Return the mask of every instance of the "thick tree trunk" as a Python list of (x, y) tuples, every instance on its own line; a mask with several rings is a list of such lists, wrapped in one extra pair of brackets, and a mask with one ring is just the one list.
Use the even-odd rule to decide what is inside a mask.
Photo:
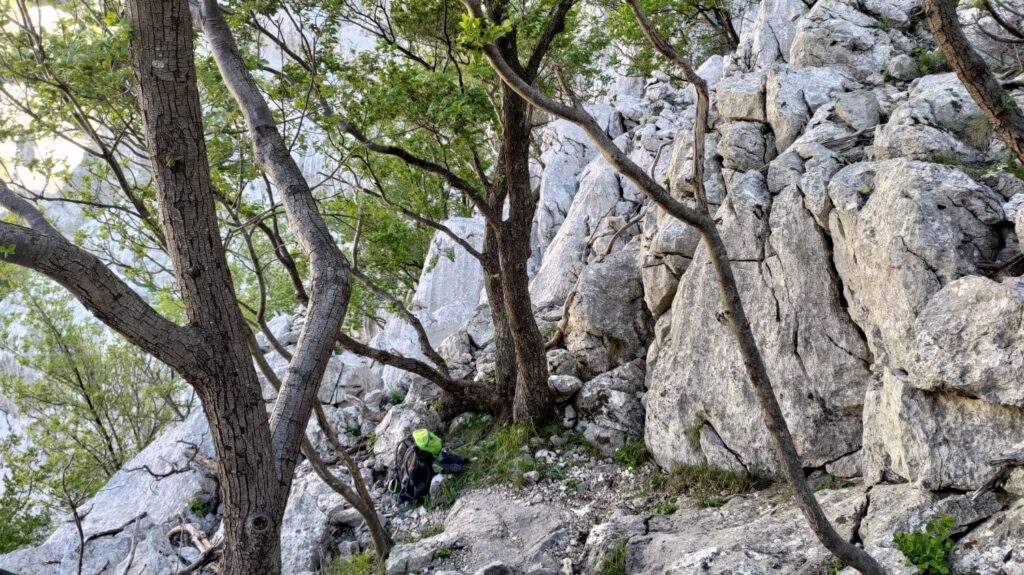
[(501, 278), (504, 303), (516, 356), (516, 387), (513, 408), (513, 418), (517, 421), (545, 418), (552, 411), (556, 397), (547, 384), (548, 374), (546, 355), (546, 340), (540, 332), (536, 322), (529, 288), (528, 263), (531, 253), (532, 226), (537, 203), (530, 185), (529, 155), (530, 133), (529, 104), (504, 83), (501, 89), (502, 152), (501, 156), (504, 180), (496, 183), (505, 187), (509, 201), (509, 214), (501, 226), (501, 232), (498, 238), (502, 272)]
[(498, 421), (509, 421), (513, 418), (512, 409), (516, 386), (516, 354), (504, 302), (504, 291), (502, 287), (502, 276), (495, 231), (488, 223), (485, 230), (481, 264), (483, 268), (485, 289), (488, 299), (488, 304), (494, 330), (494, 346), (495, 352), (494, 383), (495, 393), (491, 409)]
[(246, 338), (218, 226), (205, 145), (194, 63), (191, 21), (187, 2), (128, 1), (125, 8), (132, 28), (130, 44), (136, 96), (149, 152), (162, 223), (187, 317), (204, 341), (196, 353), (197, 370), (184, 374), (202, 400), (215, 445), (224, 513), (225, 540), (223, 574), (277, 573), (280, 569), (278, 542), (283, 503), (262, 394), (246, 344)]
[(1013, 99), (992, 73), (984, 61), (970, 45), (963, 31), (957, 15), (956, 4), (953, 0), (924, 0), (923, 5), (927, 20), (937, 43), (949, 63), (996, 131), (1019, 161), (1024, 165), (1024, 115)]

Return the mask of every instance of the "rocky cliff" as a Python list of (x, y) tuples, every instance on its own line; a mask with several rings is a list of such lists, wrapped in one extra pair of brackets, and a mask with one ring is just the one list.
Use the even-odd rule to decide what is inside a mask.
[[(806, 468), (841, 480), (818, 494), (841, 533), (862, 544), (893, 573), (914, 573), (894, 546), (892, 533), (916, 530), (943, 513), (954, 519), (953, 573), (964, 574), (1024, 573), (1024, 506), (1014, 477), (1000, 495), (970, 496), (996, 471), (988, 461), (1024, 441), (1024, 284), (1018, 235), (1024, 231), (1024, 181), (995, 167), (1008, 153), (953, 73), (925, 74), (913, 56), (933, 48), (915, 0), (764, 0), (748, 20), (736, 53), (710, 58), (698, 70), (712, 88), (712, 122), (705, 160), (706, 186), (780, 403)], [(769, 440), (728, 326), (720, 318), (720, 295), (698, 234), (657, 209), (598, 155), (582, 132), (560, 120), (543, 128), (537, 175), (540, 191), (532, 294), (542, 326), (569, 315), (563, 346), (549, 353), (553, 386), (576, 393), (565, 409), (565, 421), (598, 449), (590, 456), (555, 437), (526, 456), (555, 463), (564, 473), (519, 490), (500, 487), (465, 493), (450, 511), (398, 512), (384, 502), (384, 514), (398, 532), (410, 532), (443, 518), (444, 533), (396, 548), (387, 572), (593, 573), (611, 550), (623, 548), (629, 573), (826, 573), (833, 564), (781, 487), (733, 498), (719, 508), (699, 508), (684, 501), (675, 514), (657, 514), (630, 493), (652, 469), (628, 471), (605, 457), (638, 437), (662, 469), (700, 465), (770, 475), (776, 467)], [(85, 573), (171, 573), (199, 555), (194, 541), (165, 536), (177, 524), (196, 523), (216, 537), (216, 481), (183, 453), (182, 441), (206, 448), (203, 420), (196, 416), (165, 435), (121, 471), (92, 503), (86, 522)], [(348, 442), (375, 437), (363, 471), (383, 503), (382, 480), (395, 444), (414, 426), (442, 427), (429, 405), (430, 386), (415, 377), (344, 353), (333, 360), (319, 397)], [(687, 178), (693, 151), (694, 94), (659, 74), (649, 79), (622, 78), (591, 110), (634, 160), (670, 186)], [(432, 339), (456, 370), (484, 378), (494, 358), (480, 270), (472, 258), (444, 236), (436, 237), (412, 304)], [(292, 491), (282, 541), (286, 573), (315, 573), (326, 556), (355, 551), (368, 540), (357, 515), (303, 464)], [(43, 546), (0, 557), (0, 566), (24, 574), (71, 573), (78, 554), (73, 524), (64, 524)], [(378, 346), (417, 355), (415, 333), (395, 317), (373, 341)], [(274, 320), (275, 336), (290, 346), (301, 314)], [(479, 220), (461, 219), (449, 223), (475, 245), (483, 237)], [(268, 360), (282, 370), (285, 362), (267, 347)], [(209, 502), (198, 513), (191, 501)]]

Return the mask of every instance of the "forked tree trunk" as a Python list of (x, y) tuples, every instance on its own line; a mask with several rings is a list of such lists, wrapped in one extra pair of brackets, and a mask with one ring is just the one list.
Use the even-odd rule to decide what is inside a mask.
[(502, 271), (501, 277), (505, 308), (516, 354), (516, 385), (512, 415), (516, 421), (545, 418), (554, 409), (555, 395), (549, 387), (546, 353), (546, 340), (538, 328), (529, 291), (528, 262), (531, 256), (532, 228), (537, 202), (530, 185), (529, 150), (531, 129), (528, 103), (505, 84), (501, 87), (502, 152), (500, 156), (504, 180), (496, 183), (505, 187), (509, 202), (509, 216), (502, 222), (499, 243)]
[(240, 313), (220, 235), (207, 159), (195, 69), (191, 21), (187, 1), (165, 2), (134, 0), (126, 3), (127, 17), (133, 28), (130, 43), (135, 92), (151, 162), (160, 214), (187, 317), (203, 338), (204, 347), (196, 352), (196, 372), (183, 374), (202, 400), (216, 450), (224, 517), (223, 573), (230, 575), (280, 572), (279, 545), (280, 522), (284, 505), (261, 388), (247, 350), (243, 319)]
[(993, 127), (1019, 161), (1024, 165), (1024, 114), (1011, 96), (995, 77), (984, 61), (969, 43), (962, 29), (953, 0), (924, 0), (923, 4), (926, 18), (936, 41), (949, 63)]

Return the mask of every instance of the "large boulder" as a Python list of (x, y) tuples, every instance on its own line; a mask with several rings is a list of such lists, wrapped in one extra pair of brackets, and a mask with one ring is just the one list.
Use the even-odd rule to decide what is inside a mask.
[(879, 7), (885, 5), (885, 14), (869, 14), (865, 4), (850, 0), (821, 0), (813, 5), (809, 12), (797, 22), (790, 46), (787, 61), (794, 66), (826, 66), (840, 68), (860, 79), (865, 78), (880, 71), (897, 54), (907, 52), (916, 44), (896, 27), (886, 29), (882, 22), (909, 21), (911, 11), (916, 3), (912, 1), (886, 2), (874, 0), (873, 4)]
[[(1002, 506), (992, 494), (975, 499), (968, 494), (933, 493), (905, 483), (894, 485), (876, 485), (867, 492), (868, 502), (859, 525), (857, 535), (866, 549), (886, 570), (891, 575), (914, 575), (918, 572), (916, 568), (906, 565), (906, 558), (896, 547), (893, 537), (895, 533), (922, 532), (928, 522), (945, 515), (953, 519), (953, 535), (959, 535), (999, 510)], [(971, 575), (994, 574), (999, 571), (971, 571)], [(842, 570), (842, 575), (855, 575), (856, 571), (851, 568)]]
[[(842, 291), (831, 265), (831, 243), (804, 206), (805, 198), (793, 184), (772, 200), (762, 175), (752, 171), (735, 180), (718, 216), (744, 305), (769, 371), (771, 380), (805, 465), (821, 465), (856, 450), (861, 440), (861, 405), (868, 380), (870, 356), (859, 332), (844, 309)], [(721, 312), (721, 292), (706, 252), (702, 246), (682, 278), (672, 306), (667, 334), (659, 334), (648, 358), (645, 437), (651, 453), (663, 467), (712, 462), (727, 467), (775, 469), (774, 453), (732, 332)]]
[(931, 299), (943, 286), (960, 277), (977, 273), (978, 263), (995, 260), (1002, 241), (997, 225), (1003, 221), (1002, 198), (986, 186), (977, 183), (958, 169), (948, 166), (904, 160), (857, 163), (837, 172), (829, 184), (829, 196), (835, 208), (829, 215), (829, 226), (835, 249), (835, 264), (842, 281), (850, 315), (864, 329), (876, 363), (906, 372), (913, 367), (916, 349), (916, 319)]
[[(797, 506), (780, 502), (778, 491), (735, 498), (722, 507), (705, 509), (683, 508), (670, 516), (655, 516), (648, 521), (647, 535), (630, 537), (627, 547), (627, 571), (635, 575), (688, 574), (704, 573), (717, 575), (736, 574), (764, 575), (778, 573), (815, 575), (826, 572), (835, 559), (819, 542), (808, 526)], [(850, 488), (842, 490), (823, 491), (817, 494), (826, 515), (844, 538), (850, 538), (868, 501), (863, 488)]]
[(308, 463), (303, 463), (297, 468), (281, 527), (282, 573), (301, 575), (312, 575), (319, 572), (324, 557), (329, 557), (333, 552), (333, 534), (341, 529), (334, 521), (349, 507), (343, 497), (328, 486), (314, 473)]
[(878, 128), (874, 144), (875, 157), (879, 159), (905, 158), (952, 163), (971, 163), (986, 160), (994, 132), (978, 106), (954, 73), (924, 76), (912, 85), (907, 99), (894, 108), (887, 123)]
[(387, 565), (387, 574), (394, 575), (420, 572), (430, 566), (438, 549), (446, 548), (457, 553), (461, 572), (472, 573), (489, 567), (494, 570), (483, 573), (516, 573), (520, 572), (557, 573), (570, 542), (568, 514), (554, 506), (544, 503), (525, 504), (500, 490), (471, 492), (461, 497), (449, 511), (444, 521), (444, 533), (413, 543), (399, 545), (394, 548)]
[(986, 401), (949, 393), (920, 390), (904, 382), (905, 376), (891, 370), (883, 375), (881, 385), (870, 389), (865, 399), (864, 446), (865, 480), (876, 482), (884, 479), (907, 480), (929, 490), (955, 489), (964, 490), (977, 489), (991, 477), (995, 470), (988, 462), (993, 457), (1009, 450), (1024, 440), (1024, 415), (1018, 407), (994, 405)]
[(1024, 278), (1009, 278), (1000, 283), (981, 276), (968, 276), (949, 283), (931, 299), (916, 320), (917, 346), (914, 366), (911, 370), (910, 379), (916, 388), (932, 390), (938, 389), (982, 399), (995, 404), (1024, 407), (1024, 389), (1020, 384), (1024, 379)]
[(591, 377), (644, 355), (651, 330), (649, 314), (644, 303), (644, 292), (639, 270), (636, 263), (638, 258), (638, 242), (632, 242), (627, 246), (592, 262), (583, 271), (578, 281), (576, 293), (570, 308), (565, 337), (566, 348), (576, 357), (582, 377)]
[(780, 64), (772, 68), (766, 79), (766, 100), (767, 120), (774, 135), (774, 142), (778, 153), (785, 151), (799, 137), (818, 108), (832, 101), (837, 94), (858, 87), (857, 82), (850, 76), (836, 69), (827, 67), (797, 67)]

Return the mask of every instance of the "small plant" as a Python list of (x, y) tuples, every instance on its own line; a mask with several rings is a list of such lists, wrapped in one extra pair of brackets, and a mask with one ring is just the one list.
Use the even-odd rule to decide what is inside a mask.
[(675, 513), (678, 509), (678, 505), (673, 501), (662, 501), (655, 503), (652, 509), (656, 514), (663, 515), (671, 515)]
[(189, 502), (188, 506), (190, 511), (197, 517), (203, 517), (207, 514), (208, 510), (208, 503), (201, 500), (197, 498), (192, 498)]
[(816, 482), (813, 486), (813, 491), (816, 492), (823, 490), (843, 489), (853, 486), (852, 482), (848, 480), (838, 478), (832, 474), (828, 474)]
[(648, 460), (648, 453), (645, 445), (642, 440), (635, 440), (625, 444), (621, 447), (617, 449), (613, 455), (613, 460), (617, 463), (624, 466), (629, 469), (634, 469), (640, 466)]
[(376, 431), (371, 431), (368, 435), (366, 441), (366, 449), (368, 452), (372, 452), (377, 439), (377, 435)]
[(393, 390), (388, 397), (389, 402), (393, 405), (397, 405), (401, 403), (405, 400), (405, 395), (399, 390)]
[(950, 571), (948, 563), (949, 554), (953, 546), (953, 542), (950, 535), (954, 527), (953, 519), (946, 514), (927, 522), (923, 532), (903, 533), (895, 533), (893, 537), (896, 545), (906, 558), (906, 565), (912, 565), (918, 568), (921, 575), (948, 575)]
[(598, 575), (629, 575), (626, 565), (627, 559), (627, 549), (626, 542), (624, 541), (605, 556), (602, 561), (599, 568)]
[(349, 556), (337, 557), (324, 564), (321, 570), (321, 575), (376, 575), (382, 572), (380, 564), (372, 548), (368, 548), (358, 553)]
[(573, 491), (577, 490), (580, 484), (579, 480), (575, 478), (570, 478), (565, 480), (564, 484), (567, 490)]
[(452, 549), (448, 546), (442, 546), (434, 552), (434, 557), (438, 559), (447, 559), (451, 557), (453, 553)]
[(699, 449), (701, 435), (701, 431), (705, 422), (702, 418), (698, 418), (695, 422), (686, 428), (686, 437), (691, 448), (695, 450)]
[(836, 560), (831, 563), (829, 567), (825, 573), (825, 575), (838, 575), (842, 571), (845, 566), (840, 560)]
[(927, 50), (921, 45), (916, 45), (911, 52), (922, 74), (926, 75), (949, 71), (950, 67), (944, 55), (941, 50)]

